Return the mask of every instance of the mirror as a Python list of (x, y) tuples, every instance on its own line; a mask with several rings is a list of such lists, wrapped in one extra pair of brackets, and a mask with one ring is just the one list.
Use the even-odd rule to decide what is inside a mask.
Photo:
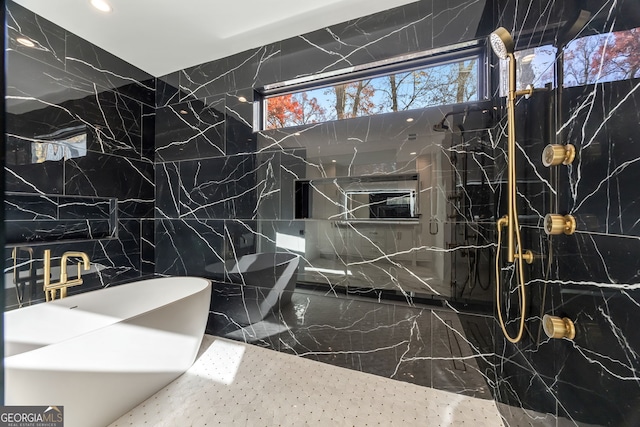
[(419, 215), (418, 209), (419, 179), (418, 174), (370, 176), (328, 178), (296, 181), (295, 211), (298, 218), (307, 218), (352, 221), (365, 221), (404, 220), (417, 219)]

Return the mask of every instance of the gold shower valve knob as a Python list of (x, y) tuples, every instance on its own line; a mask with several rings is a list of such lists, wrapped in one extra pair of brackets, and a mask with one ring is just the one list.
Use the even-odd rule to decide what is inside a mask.
[(547, 214), (544, 219), (544, 230), (547, 235), (556, 235), (563, 234), (570, 235), (574, 233), (576, 229), (576, 221), (574, 216), (570, 215), (551, 214)]
[(572, 163), (575, 158), (576, 151), (574, 145), (570, 144), (563, 145), (557, 144), (548, 144), (544, 149), (542, 155), (542, 160), (543, 164), (547, 167), (554, 166), (562, 164), (567, 165)]
[(575, 326), (572, 320), (566, 317), (562, 318), (555, 316), (547, 315), (543, 315), (543, 326), (545, 333), (548, 337), (557, 339), (562, 338), (574, 339), (576, 334)]

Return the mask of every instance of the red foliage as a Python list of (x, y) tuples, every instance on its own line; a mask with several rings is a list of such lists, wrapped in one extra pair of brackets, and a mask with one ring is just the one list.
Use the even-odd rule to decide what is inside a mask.
[(637, 48), (640, 46), (640, 28), (635, 28), (630, 30), (613, 33), (613, 37), (605, 43), (603, 42), (591, 61), (591, 67), (597, 69), (602, 65), (602, 75), (618, 74), (623, 79), (628, 79), (637, 77), (640, 67), (640, 49)]
[(565, 81), (570, 81), (571, 85), (579, 85), (618, 80), (640, 77), (640, 51), (638, 47), (640, 43), (640, 28), (635, 28), (630, 30), (584, 37), (570, 43), (565, 52)]
[(281, 128), (286, 127), (326, 121), (326, 112), (315, 97), (310, 98), (305, 91), (300, 93), (283, 95), (270, 98), (267, 99), (267, 118), (266, 122), (267, 129)]
[(289, 94), (268, 98), (267, 101), (267, 121), (266, 125), (267, 129), (281, 128), (299, 123), (302, 119), (304, 113), (302, 105), (293, 96), (293, 94)]

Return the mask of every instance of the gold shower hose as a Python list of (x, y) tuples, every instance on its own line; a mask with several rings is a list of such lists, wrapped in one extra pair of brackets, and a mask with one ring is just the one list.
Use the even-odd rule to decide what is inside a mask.
[[(497, 239), (496, 262), (496, 298), (497, 310), (500, 326), (506, 339), (512, 343), (516, 343), (520, 341), (524, 332), (524, 325), (526, 306), (526, 298), (524, 276), (523, 256), (521, 238), (516, 208), (515, 203), (512, 208), (514, 231), (517, 243), (516, 255), (517, 261), (517, 275), (519, 279), (518, 285), (521, 315), (517, 335), (514, 337), (510, 336), (506, 329), (506, 325), (503, 318), (501, 303), (501, 290), (500, 257), (502, 238), (502, 228), (509, 223), (508, 217), (504, 216), (497, 221), (497, 229), (498, 235)], [(515, 193), (516, 191), (515, 186), (509, 190)]]

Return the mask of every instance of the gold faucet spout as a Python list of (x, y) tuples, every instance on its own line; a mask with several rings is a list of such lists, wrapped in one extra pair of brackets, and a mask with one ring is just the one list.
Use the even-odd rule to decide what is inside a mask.
[[(81, 276), (81, 264), (84, 268), (84, 270), (90, 270), (90, 261), (88, 255), (83, 252), (77, 252), (69, 251), (62, 254), (60, 268), (60, 280), (56, 283), (51, 283), (51, 250), (44, 250), (44, 289), (46, 301), (48, 301), (56, 299), (57, 290), (60, 289), (60, 298), (66, 297), (67, 293), (67, 287), (79, 285), (83, 284), (83, 280)], [(82, 258), (82, 263), (78, 263), (77, 278), (70, 280), (68, 279), (67, 268), (68, 259), (72, 257)]]
[[(68, 282), (67, 268), (67, 262), (70, 257), (82, 258), (83, 262), (83, 266), (85, 271), (90, 269), (90, 262), (89, 258), (87, 254), (83, 252), (77, 252), (69, 251), (62, 254), (61, 263), (60, 282), (64, 283)], [(78, 279), (80, 279), (80, 264), (78, 264)]]

